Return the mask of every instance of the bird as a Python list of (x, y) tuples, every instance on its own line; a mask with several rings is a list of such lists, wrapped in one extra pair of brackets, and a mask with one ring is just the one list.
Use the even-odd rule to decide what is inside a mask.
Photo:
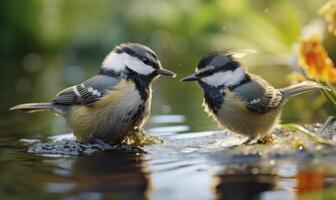
[(17, 105), (11, 108), (12, 111), (21, 111), (29, 113), (50, 110), (56, 114), (65, 118), (68, 126), (73, 132), (77, 141), (84, 143), (88, 143), (98, 139), (108, 143), (115, 143), (121, 140), (128, 132), (141, 129), (149, 117), (152, 97), (152, 82), (161, 75), (176, 77), (175, 73), (162, 67), (157, 55), (147, 46), (137, 43), (126, 42), (116, 46), (104, 59), (99, 70), (98, 74), (76, 85), (67, 88), (58, 93), (50, 102), (42, 103), (29, 103)]
[(313, 81), (306, 81), (283, 88), (279, 89), (275, 88), (260, 76), (249, 73), (245, 67), (234, 57), (234, 52), (221, 51), (212, 52), (201, 58), (196, 68), (195, 73), (189, 76), (182, 78), (181, 81), (197, 81), (203, 92), (204, 99), (203, 104), (204, 110), (217, 121), (219, 125), (230, 130), (235, 133), (249, 137), (242, 144), (249, 144), (259, 139), (271, 136), (271, 131), (273, 127), (279, 123), (281, 113), (281, 109), (291, 97), (317, 89), (327, 89), (323, 86)]

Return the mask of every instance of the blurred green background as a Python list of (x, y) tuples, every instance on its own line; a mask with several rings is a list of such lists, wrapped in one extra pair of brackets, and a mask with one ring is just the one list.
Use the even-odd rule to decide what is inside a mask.
[[(0, 2), (0, 87), (1, 91), (0, 100), (0, 134), (20, 137), (32, 135), (46, 135), (66, 132), (64, 120), (49, 113), (26, 114), (9, 112), (8, 108), (18, 103), (44, 101), (50, 100), (60, 90), (88, 78), (97, 72), (103, 59), (114, 46), (123, 42), (138, 42), (149, 46), (156, 51), (163, 65), (179, 74), (177, 79), (162, 77), (154, 85), (152, 115), (169, 114), (183, 115), (191, 131), (201, 131), (218, 129), (217, 124), (202, 111), (202, 93), (196, 84), (180, 83), (178, 79), (191, 73), (202, 56), (210, 51), (228, 49), (234, 50), (253, 49), (259, 53), (246, 56), (240, 60), (252, 72), (260, 75), (277, 87), (287, 86), (290, 82), (288, 76), (297, 67), (294, 46), (301, 34), (303, 27), (315, 20), (323, 20), (316, 12), (325, 1), (321, 0), (304, 1), (300, 0), (234, 0), (170, 0), (115, 1), (99, 0), (32, 0), (28, 1), (8, 0)], [(284, 110), (283, 122), (297, 122), (302, 123), (323, 122), (327, 116), (335, 113), (333, 106), (325, 101), (323, 97), (317, 92), (296, 97), (288, 103)], [(335, 40), (328, 36), (326, 42), (329, 53), (336, 56)]]

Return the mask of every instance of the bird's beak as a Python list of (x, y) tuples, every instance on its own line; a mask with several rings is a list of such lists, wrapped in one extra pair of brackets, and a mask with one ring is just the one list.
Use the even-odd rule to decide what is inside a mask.
[(191, 75), (183, 78), (179, 81), (195, 81), (199, 80), (199, 77), (194, 74)]
[(176, 74), (173, 72), (163, 68), (159, 68), (161, 69), (156, 69), (156, 71), (158, 74), (167, 76), (176, 77)]

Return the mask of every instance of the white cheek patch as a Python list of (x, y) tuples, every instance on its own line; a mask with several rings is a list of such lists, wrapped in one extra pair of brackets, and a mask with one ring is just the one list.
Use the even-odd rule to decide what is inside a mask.
[(232, 86), (237, 84), (242, 80), (244, 79), (245, 73), (244, 69), (241, 66), (233, 71), (227, 71), (223, 72), (219, 71), (219, 72), (213, 74), (213, 75), (202, 78), (201, 80), (209, 85), (217, 87), (218, 86), (223, 85), (228, 86)]
[(113, 52), (111, 52), (104, 60), (102, 66), (102, 68), (104, 68), (108, 70), (113, 70), (117, 72), (122, 71), (124, 71), (126, 67), (125, 66), (125, 61), (127, 57), (129, 57), (126, 53), (122, 53), (120, 54)]
[(230, 79), (232, 75), (232, 71), (228, 71), (224, 72), (218, 72), (209, 76), (202, 78), (201, 80), (209, 85), (214, 86), (218, 86), (223, 85)]
[(155, 69), (151, 66), (145, 64), (137, 58), (130, 56), (126, 53), (119, 53), (111, 52), (104, 60), (102, 66), (102, 68), (109, 70), (113, 70), (117, 72), (124, 71), (126, 70), (126, 66), (136, 72), (140, 74), (147, 75), (153, 72)]
[(150, 74), (156, 70), (152, 67), (152, 66), (144, 64), (143, 62), (136, 58), (129, 56), (128, 57), (125, 61), (126, 66), (136, 72), (140, 74), (146, 75)]
[(231, 79), (227, 81), (229, 82), (226, 83), (227, 86), (232, 86), (237, 84), (243, 80), (245, 76), (245, 71), (243, 67), (239, 67), (233, 71)]

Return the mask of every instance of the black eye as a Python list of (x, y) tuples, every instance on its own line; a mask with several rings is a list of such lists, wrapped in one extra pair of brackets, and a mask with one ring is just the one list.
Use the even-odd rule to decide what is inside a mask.
[(145, 58), (142, 60), (144, 64), (148, 65), (150, 62), (151, 61), (147, 58)]

